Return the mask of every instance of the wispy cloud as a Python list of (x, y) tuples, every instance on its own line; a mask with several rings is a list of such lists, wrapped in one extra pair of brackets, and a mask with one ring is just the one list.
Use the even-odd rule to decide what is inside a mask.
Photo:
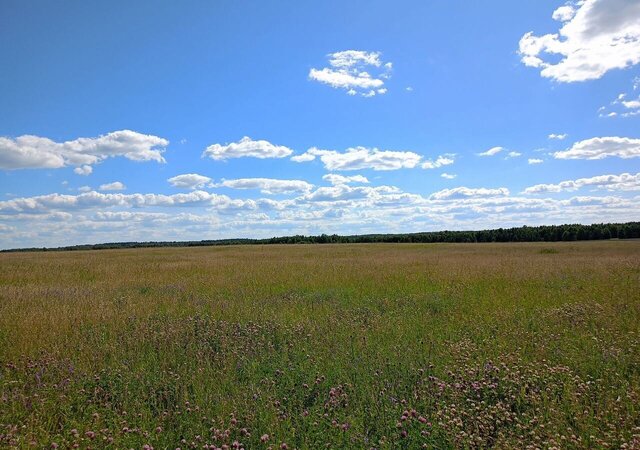
[(503, 151), (505, 149), (502, 147), (497, 146), (491, 148), (484, 152), (478, 153), (477, 155), (482, 157), (486, 157), (493, 156)]
[(356, 183), (361, 183), (368, 184), (369, 180), (365, 177), (361, 175), (345, 176), (337, 174), (325, 174), (322, 178), (327, 181), (333, 185), (347, 184)]
[(391, 75), (392, 63), (381, 61), (381, 52), (371, 52), (356, 50), (348, 50), (328, 54), (328, 60), (329, 66), (321, 69), (312, 68), (309, 73), (309, 79), (328, 85), (332, 87), (345, 90), (348, 95), (359, 95), (365, 97), (371, 97), (385, 94), (388, 90), (384, 86), (385, 82)]
[(424, 169), (434, 169), (453, 164), (456, 161), (454, 160), (455, 154), (445, 154), (437, 157), (435, 161), (429, 159), (422, 163), (421, 166)]

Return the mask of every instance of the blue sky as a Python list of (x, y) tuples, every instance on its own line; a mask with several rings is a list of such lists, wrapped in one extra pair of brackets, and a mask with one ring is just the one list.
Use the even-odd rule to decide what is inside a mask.
[(171, 240), (329, 233), (405, 232), (561, 223), (640, 220), (640, 158), (640, 2), (634, 0), (438, 2), (410, 1), (291, 2), (235, 1), (138, 2), (8, 1), (0, 5), (0, 247), (45, 246), (129, 240)]

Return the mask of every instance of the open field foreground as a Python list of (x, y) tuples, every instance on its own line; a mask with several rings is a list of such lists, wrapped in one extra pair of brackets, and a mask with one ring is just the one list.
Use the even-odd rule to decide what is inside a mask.
[(640, 448), (640, 241), (515, 244), (419, 244), (260, 246), (0, 254), (0, 447), (35, 448), (301, 448)]

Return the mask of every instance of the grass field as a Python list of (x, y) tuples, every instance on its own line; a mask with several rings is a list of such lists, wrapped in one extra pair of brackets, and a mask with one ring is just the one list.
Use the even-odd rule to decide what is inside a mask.
[(0, 254), (0, 447), (71, 448), (421, 448), (640, 448), (640, 241), (520, 244), (342, 245), (262, 246)]

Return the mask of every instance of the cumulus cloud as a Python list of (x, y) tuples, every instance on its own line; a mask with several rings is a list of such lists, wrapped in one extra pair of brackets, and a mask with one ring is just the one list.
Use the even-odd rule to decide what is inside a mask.
[(446, 189), (433, 193), (429, 199), (438, 200), (463, 199), (464, 198), (489, 197), (504, 196), (509, 196), (509, 190), (505, 188), (487, 189), (489, 188), (476, 188), (459, 187), (451, 189)]
[(519, 52), (523, 63), (529, 67), (540, 68), (542, 76), (561, 82), (573, 82), (597, 79), (612, 69), (621, 69), (640, 63), (640, 2), (627, 0), (583, 0), (578, 2), (560, 7), (553, 12), (552, 17), (563, 24), (557, 33), (538, 36), (531, 32), (526, 33), (519, 42)]
[(628, 173), (624, 173), (619, 175), (603, 175), (587, 178), (582, 178), (574, 180), (569, 180), (563, 181), (557, 184), (540, 184), (526, 188), (523, 193), (529, 194), (552, 193), (566, 191), (574, 191), (584, 187), (594, 187), (597, 189), (604, 189), (612, 191), (629, 191), (640, 190), (640, 173), (632, 174)]
[(333, 185), (346, 184), (355, 183), (368, 184), (369, 180), (365, 177), (361, 175), (345, 176), (337, 174), (325, 174), (322, 178), (327, 181)]
[(185, 174), (178, 175), (168, 179), (167, 181), (174, 187), (192, 189), (201, 189), (205, 187), (210, 187), (212, 183), (212, 179), (209, 177), (193, 173)]
[(402, 192), (399, 188), (392, 186), (378, 186), (374, 187), (366, 186), (352, 186), (345, 184), (340, 184), (329, 187), (320, 187), (314, 191), (304, 196), (301, 200), (309, 202), (341, 202), (367, 199), (372, 200), (379, 201), (383, 198), (388, 199), (390, 194), (401, 194)]
[(201, 156), (217, 160), (223, 160), (235, 158), (250, 157), (262, 159), (273, 158), (283, 158), (290, 155), (294, 152), (285, 146), (275, 145), (265, 140), (253, 140), (248, 137), (243, 137), (240, 141), (222, 145), (220, 144), (213, 144), (207, 147)]
[(57, 142), (47, 138), (29, 135), (25, 135), (15, 138), (0, 137), (0, 168), (5, 169), (61, 168), (67, 166), (80, 166), (82, 173), (89, 171), (89, 165), (99, 163), (108, 158), (121, 156), (134, 161), (155, 161), (161, 163), (166, 162), (162, 155), (169, 141), (156, 136), (143, 134), (128, 130), (122, 130), (113, 132), (93, 138), (79, 138), (71, 141)]
[(126, 189), (126, 186), (122, 183), (118, 181), (114, 182), (100, 185), (99, 188), (100, 191), (121, 191)]
[(302, 180), (292, 180), (261, 178), (244, 178), (242, 179), (225, 180), (215, 185), (235, 189), (259, 189), (262, 193), (271, 195), (280, 194), (302, 193), (311, 191), (314, 185)]
[(449, 179), (454, 179), (458, 176), (455, 174), (442, 173), (441, 176), (442, 178)]
[(108, 242), (116, 231), (123, 240), (179, 240), (234, 237), (267, 237), (277, 235), (335, 233), (339, 234), (424, 231), (448, 229), (474, 229), (543, 224), (565, 223), (567, 216), (580, 223), (600, 223), (603, 216), (618, 222), (637, 220), (640, 197), (604, 196), (582, 196), (566, 199), (532, 196), (511, 196), (506, 189), (464, 188), (436, 193), (431, 197), (405, 192), (395, 186), (379, 186), (339, 184), (317, 188), (294, 198), (278, 199), (233, 199), (226, 196), (197, 190), (173, 195), (108, 193), (91, 192), (75, 195), (54, 194), (0, 201), (0, 223), (5, 225), (0, 236), (0, 247), (43, 246), (65, 245), (81, 242)]
[(527, 163), (531, 165), (540, 164), (544, 162), (542, 159), (536, 158), (529, 158)]
[(489, 156), (493, 156), (499, 153), (505, 149), (503, 147), (495, 146), (497, 147), (493, 147), (484, 152), (480, 153), (478, 153), (478, 156), (485, 157)]
[(523, 155), (519, 152), (515, 151), (511, 151), (507, 154), (506, 158), (508, 159), (511, 158), (515, 158), (520, 156)]
[(640, 139), (621, 137), (597, 137), (577, 142), (568, 150), (553, 153), (554, 158), (561, 159), (583, 159), (594, 160), (603, 159), (607, 157), (617, 157), (625, 159), (631, 158), (640, 157)]
[(328, 85), (334, 88), (345, 90), (348, 95), (354, 96), (359, 94), (364, 97), (371, 97), (384, 94), (388, 91), (384, 86), (385, 80), (391, 77), (392, 63), (381, 61), (381, 52), (371, 52), (356, 50), (348, 50), (328, 54), (329, 66), (321, 69), (312, 68), (309, 73), (309, 79)]
[(195, 206), (216, 207), (222, 209), (230, 208), (239, 209), (255, 209), (257, 201), (249, 200), (235, 200), (223, 195), (196, 190), (191, 192), (171, 195), (155, 194), (141, 194), (103, 193), (94, 191), (86, 192), (77, 195), (53, 194), (0, 201), (0, 213), (48, 213), (54, 211), (76, 211), (94, 209), (115, 208), (171, 207), (180, 206)]
[(435, 161), (431, 160), (427, 160), (420, 166), (424, 169), (434, 169), (453, 164), (455, 155), (451, 154), (446, 154), (437, 157)]
[(548, 135), (549, 140), (550, 139), (561, 140), (563, 140), (569, 135), (565, 133), (559, 134), (552, 133)]
[(378, 171), (395, 170), (405, 168), (413, 168), (418, 165), (422, 157), (414, 152), (406, 151), (400, 151), (380, 150), (376, 148), (357, 147), (353, 148), (348, 148), (345, 152), (341, 152), (333, 150), (324, 150), (313, 147), (303, 154), (291, 159), (297, 162), (310, 161), (319, 157), (327, 170), (334, 171), (343, 171), (367, 169), (372, 169)]
[(86, 176), (90, 175), (93, 171), (92, 167), (88, 165), (82, 165), (84, 166), (77, 167), (74, 169), (74, 173), (80, 175)]

